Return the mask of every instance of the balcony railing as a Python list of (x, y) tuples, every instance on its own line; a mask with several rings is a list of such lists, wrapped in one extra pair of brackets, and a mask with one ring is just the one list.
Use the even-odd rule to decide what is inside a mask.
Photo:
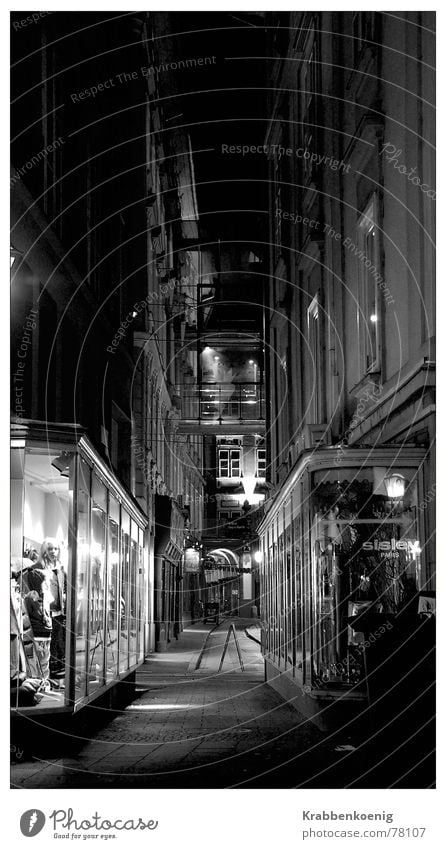
[(244, 421), (263, 420), (265, 416), (264, 391), (263, 383), (213, 383), (209, 382), (199, 384), (194, 387), (183, 386), (181, 392), (181, 400), (183, 419), (194, 419), (200, 422), (219, 423), (230, 421)]

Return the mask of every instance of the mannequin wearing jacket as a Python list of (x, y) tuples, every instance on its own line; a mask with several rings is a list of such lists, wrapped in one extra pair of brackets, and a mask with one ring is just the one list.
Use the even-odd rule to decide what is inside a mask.
[(24, 599), (29, 620), (32, 630), (35, 655), (29, 659), (30, 675), (34, 678), (40, 678), (49, 685), (50, 671), (49, 667), (50, 655), (50, 647), (52, 632), (52, 620), (50, 610), (50, 599), (48, 577), (47, 571), (37, 567), (37, 563), (27, 572), (27, 583), (29, 590)]
[(55, 539), (47, 538), (42, 543), (39, 559), (34, 566), (46, 573), (50, 600), (49, 608), (52, 625), (50, 648), (50, 677), (55, 678), (62, 678), (65, 673), (65, 640), (66, 630), (65, 625), (66, 577), (59, 559), (60, 549)]

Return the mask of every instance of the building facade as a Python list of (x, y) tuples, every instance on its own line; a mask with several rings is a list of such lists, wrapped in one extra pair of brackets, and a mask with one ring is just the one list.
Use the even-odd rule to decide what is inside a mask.
[[(155, 646), (160, 650), (181, 630), (183, 615), (189, 616), (193, 577), (182, 579), (186, 537), (200, 538), (203, 506), (202, 438), (178, 433), (184, 376), (195, 364), (184, 348), (184, 327), (192, 320), (197, 254), (187, 248), (198, 233), (192, 152), (187, 134), (165, 132), (172, 92), (161, 89), (150, 69), (160, 58), (148, 37), (155, 23), (147, 13), (104, 22), (100, 13), (86, 16), (84, 29), (67, 14), (44, 17), (13, 43), (13, 77), (11, 198), (12, 352), (11, 414), (13, 423), (11, 632), (14, 636), (12, 705), (22, 710), (27, 696), (19, 689), (34, 649), (24, 636), (27, 626), (28, 571), (46, 539), (55, 539), (66, 586), (63, 602), (63, 676), (51, 681), (43, 697), (27, 705), (32, 710), (75, 710), (129, 676)], [(123, 39), (132, 46), (132, 69), (121, 47)], [(42, 79), (40, 98), (28, 80)]]
[(267, 444), (272, 498), (259, 530), (263, 552), (262, 615), (265, 631), (265, 659), (271, 685), (297, 696), (301, 708), (324, 724), (341, 704), (342, 710), (365, 698), (364, 633), (354, 627), (353, 617), (368, 606), (377, 617), (413, 616), (412, 626), (435, 589), (434, 528), (434, 410), (435, 342), (433, 293), (434, 281), (434, 116), (429, 94), (433, 89), (432, 71), (420, 59), (434, 48), (430, 13), (405, 13), (398, 17), (372, 12), (272, 13), (276, 28), (270, 40), (270, 55), (281, 57), (272, 62), (269, 100), (271, 119), (265, 141), (269, 157), (270, 211), (269, 284), (267, 306)]

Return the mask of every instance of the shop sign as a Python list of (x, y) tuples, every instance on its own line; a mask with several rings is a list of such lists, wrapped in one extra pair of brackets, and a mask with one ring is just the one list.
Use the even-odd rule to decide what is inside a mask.
[(421, 553), (420, 545), (418, 540), (397, 540), (393, 538), (390, 540), (376, 540), (363, 543), (362, 548), (365, 551), (391, 552), (397, 551), (406, 551), (413, 557)]

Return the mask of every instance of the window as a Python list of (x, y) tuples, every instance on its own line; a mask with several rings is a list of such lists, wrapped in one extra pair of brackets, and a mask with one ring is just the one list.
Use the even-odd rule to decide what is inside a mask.
[(219, 477), (234, 478), (240, 477), (240, 448), (229, 449), (221, 448), (218, 455), (218, 471)]
[(229, 538), (237, 537), (244, 528), (241, 510), (223, 510), (218, 513), (217, 531), (219, 536)]
[(310, 359), (310, 368), (312, 376), (310, 387), (310, 396), (308, 404), (308, 408), (310, 417), (309, 423), (318, 423), (321, 419), (321, 410), (322, 404), (321, 400), (322, 382), (321, 366), (322, 362), (321, 345), (321, 329), (320, 306), (318, 294), (316, 294), (311, 302), (307, 312), (308, 336), (308, 344)]
[(131, 421), (116, 404), (112, 401), (111, 440), (111, 445), (110, 456), (112, 464), (115, 470), (124, 484), (130, 487), (131, 459)]
[(375, 194), (359, 221), (357, 234), (358, 248), (357, 252), (358, 272), (358, 326), (360, 330), (360, 351), (361, 373), (378, 372), (380, 365), (380, 327), (381, 315), (378, 282), (382, 279), (379, 270), (379, 234), (377, 224), (377, 199)]
[(359, 12), (353, 15), (352, 25), (353, 33), (353, 43), (354, 63), (356, 64), (367, 42), (374, 42), (375, 19), (376, 13), (370, 12)]
[(229, 511), (219, 511), (219, 522), (228, 522), (233, 521), (241, 517), (241, 510)]
[(312, 582), (313, 684), (319, 688), (329, 687), (344, 688), (355, 686), (362, 689), (365, 681), (363, 625), (360, 618), (355, 628), (355, 617), (370, 611), (374, 615), (383, 614), (382, 620), (404, 611), (416, 611), (422, 579), (418, 524), (418, 487), (415, 468), (398, 467), (398, 476), (404, 480), (404, 491), (400, 498), (390, 497), (384, 484), (383, 472), (376, 468), (363, 468), (359, 477), (357, 468), (343, 468), (341, 484), (338, 471), (324, 469), (313, 473), (310, 500), (312, 512), (311, 544), (312, 548)]
[[(317, 121), (317, 103), (319, 83), (319, 68), (318, 45), (315, 38), (313, 36), (313, 42), (307, 55), (307, 59), (303, 62), (301, 74), (301, 105), (302, 113), (301, 144), (306, 150), (313, 151), (315, 147), (318, 119)], [(314, 167), (309, 157), (302, 160), (305, 179), (309, 182), (311, 180)]]
[(257, 448), (257, 468), (256, 472), (258, 477), (265, 477), (266, 471), (266, 448)]

